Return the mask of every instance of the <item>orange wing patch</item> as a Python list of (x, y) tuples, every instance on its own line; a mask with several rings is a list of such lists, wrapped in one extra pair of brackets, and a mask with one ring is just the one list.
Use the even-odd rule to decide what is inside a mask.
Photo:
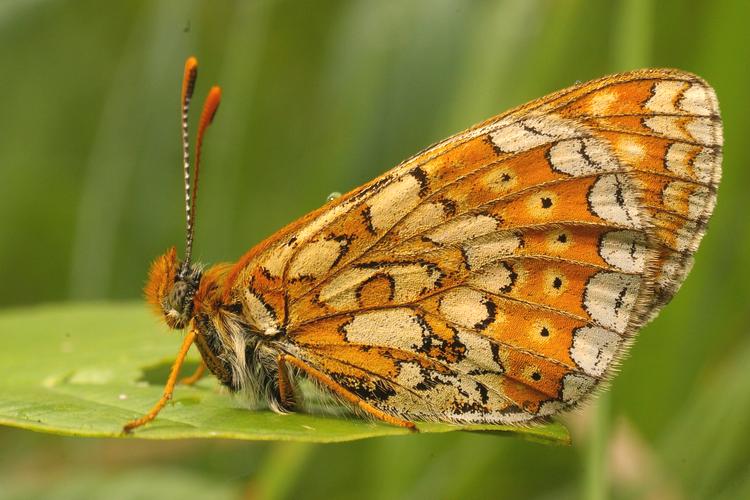
[(375, 180), (335, 200), (283, 230), (248, 253), (231, 272), (224, 293), (225, 301), (241, 303), (249, 325), (269, 336), (290, 363), (379, 418), (392, 418), (396, 424), (421, 419), (467, 422), (521, 423), (540, 419), (580, 403), (610, 373), (639, 327), (654, 317), (676, 292), (686, 275), (715, 204), (720, 175), (722, 132), (715, 92), (700, 77), (674, 70), (644, 70), (607, 77), (566, 89), (510, 111), (428, 148)]

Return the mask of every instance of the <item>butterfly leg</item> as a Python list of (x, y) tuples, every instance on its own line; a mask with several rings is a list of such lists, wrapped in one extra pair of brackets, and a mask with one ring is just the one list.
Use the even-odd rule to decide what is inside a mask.
[(199, 381), (204, 375), (206, 370), (206, 365), (202, 359), (194, 373), (190, 375), (179, 380), (178, 384), (183, 385), (192, 385)]
[(285, 409), (292, 410), (295, 406), (295, 402), (292, 384), (289, 375), (287, 367), (287, 355), (282, 354), (277, 358), (278, 374), (278, 382), (279, 400)]
[(285, 362), (300, 369), (312, 378), (325, 386), (330, 390), (356, 406), (368, 414), (377, 419), (392, 425), (406, 428), (413, 431), (417, 431), (416, 425), (412, 422), (392, 416), (373, 406), (344, 388), (324, 373), (308, 365), (301, 360), (288, 354), (283, 356)]
[(196, 334), (195, 330), (190, 330), (184, 339), (179, 352), (172, 366), (170, 374), (164, 388), (162, 397), (149, 411), (146, 415), (127, 423), (123, 428), (123, 432), (128, 433), (134, 429), (150, 422), (155, 419), (158, 414), (172, 397), (173, 391), (178, 378), (180, 369), (191, 346), (195, 340)]

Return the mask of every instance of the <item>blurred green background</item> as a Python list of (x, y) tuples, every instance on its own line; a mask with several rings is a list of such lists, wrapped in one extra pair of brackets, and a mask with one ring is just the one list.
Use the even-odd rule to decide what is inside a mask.
[(206, 263), (234, 259), (274, 230), (322, 204), (329, 192), (349, 190), (431, 143), (501, 111), (560, 88), (609, 73), (648, 66), (676, 67), (700, 74), (717, 89), (725, 124), (724, 174), (714, 219), (683, 289), (655, 322), (645, 328), (606, 397), (565, 419), (574, 433), (574, 447), (560, 448), (478, 434), (411, 436), (334, 445), (190, 441), (152, 442), (63, 438), (0, 428), (0, 498), (300, 498), (653, 498), (750, 498), (750, 317), (750, 220), (747, 207), (750, 120), (749, 3), (744, 1), (553, 0), (145, 1), (0, 0), (0, 306), (8, 308), (46, 302), (138, 299), (149, 261), (173, 243), (182, 249), (183, 223), (179, 156), (179, 86), (184, 57), (194, 53), (202, 64), (197, 93), (201, 97), (214, 81), (224, 87), (223, 103), (205, 147), (195, 254)]

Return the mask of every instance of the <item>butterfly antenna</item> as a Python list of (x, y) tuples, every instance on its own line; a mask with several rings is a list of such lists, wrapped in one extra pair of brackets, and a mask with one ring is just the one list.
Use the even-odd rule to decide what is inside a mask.
[(189, 133), (189, 110), (197, 76), (198, 63), (196, 57), (189, 57), (186, 61), (185, 65), (181, 96), (181, 123), (183, 164), (186, 220), (186, 242), (185, 257), (183, 265), (179, 275), (183, 277), (189, 268), (191, 258), (193, 235), (194, 230), (193, 219), (191, 212), (190, 154)]
[[(199, 121), (196, 145), (195, 170), (195, 177), (193, 183), (192, 201), (188, 217), (194, 223), (196, 215), (196, 207), (197, 195), (203, 138), (208, 127), (212, 122), (220, 103), (221, 97), (221, 89), (217, 86), (213, 86), (207, 95)], [(188, 234), (190, 246), (192, 244), (192, 229)]]
[(191, 57), (186, 60), (181, 95), (182, 114), (181, 119), (182, 143), (186, 222), (186, 239), (185, 256), (180, 276), (185, 277), (189, 271), (190, 267), (194, 234), (196, 203), (202, 144), (205, 131), (212, 121), (220, 103), (221, 95), (221, 89), (217, 86), (212, 87), (207, 97), (200, 117), (196, 147), (195, 170), (191, 194), (190, 165), (189, 119), (189, 111), (197, 76), (198, 63), (195, 57)]

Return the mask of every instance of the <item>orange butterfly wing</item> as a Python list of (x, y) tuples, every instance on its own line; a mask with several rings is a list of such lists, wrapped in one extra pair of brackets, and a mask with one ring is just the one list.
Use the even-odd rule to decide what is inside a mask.
[(329, 203), (272, 236), (242, 257), (226, 282), (225, 300), (242, 302), (249, 323), (258, 331), (277, 336), (276, 347), (348, 398), (398, 418), (505, 423), (534, 421), (575, 405), (611, 372), (639, 327), (657, 314), (683, 282), (713, 209), (720, 175), (722, 133), (717, 101), (713, 90), (697, 76), (674, 70), (643, 70), (607, 77), (564, 90), (509, 111), (428, 148), (373, 181)]

